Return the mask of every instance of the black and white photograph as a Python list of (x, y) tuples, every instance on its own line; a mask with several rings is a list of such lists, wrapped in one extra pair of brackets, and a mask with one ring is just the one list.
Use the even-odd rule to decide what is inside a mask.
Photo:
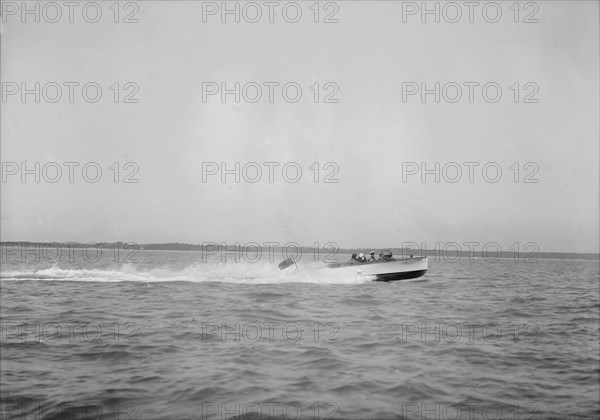
[(600, 0), (403, 1), (399, 0), (55, 0), (0, 0), (0, 420), (595, 420), (600, 418)]

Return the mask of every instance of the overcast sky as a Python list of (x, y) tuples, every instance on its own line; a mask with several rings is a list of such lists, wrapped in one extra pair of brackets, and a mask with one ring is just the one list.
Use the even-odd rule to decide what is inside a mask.
[[(412, 240), (432, 249), (436, 242), (496, 242), (506, 249), (514, 243), (536, 242), (540, 251), (599, 252), (599, 7), (596, 1), (539, 1), (517, 15), (510, 2), (501, 2), (502, 15), (495, 24), (495, 9), (480, 2), (469, 22), (469, 8), (462, 6), (462, 17), (452, 24), (457, 9), (440, 9), (440, 24), (408, 3), (385, 1), (341, 1), (321, 6), (317, 24), (311, 2), (299, 2), (303, 14), (297, 23), (285, 22), (280, 1), (271, 24), (267, 6), (262, 6), (262, 19), (251, 24), (257, 10), (247, 7), (238, 24), (231, 15), (211, 14), (213, 4), (190, 1), (141, 1), (121, 6), (117, 24), (111, 2), (101, 3), (102, 16), (97, 23), (87, 23), (78, 7), (70, 24), (67, 6), (59, 22), (51, 24), (57, 10), (40, 10), (40, 24), (30, 14), (22, 24), (20, 2), (3, 2), (1, 68), (3, 96), (1, 122), (3, 175), (1, 197), (1, 239), (38, 241), (225, 242), (337, 243), (341, 247), (395, 247)], [(203, 162), (225, 162), (230, 170), (254, 161), (263, 167), (262, 178), (254, 184), (228, 174), (224, 184), (218, 174), (202, 178)], [(236, 82), (262, 85), (262, 98), (252, 104), (256, 85), (249, 85), (238, 104), (231, 93), (223, 103), (219, 94), (204, 96), (211, 82), (233, 88)], [(96, 184), (83, 180), (81, 167), (95, 161), (104, 171)], [(281, 168), (292, 161), (304, 171), (298, 183), (285, 182)], [(302, 88), (302, 97), (294, 103), (285, 100), (280, 87), (291, 81)], [(441, 98), (407, 93), (424, 82), (429, 90), (439, 81)], [(21, 163), (26, 161), (30, 168), (47, 166), (38, 184), (33, 173), (21, 181)], [(89, 102), (84, 99), (80, 88), (91, 81), (102, 87), (102, 97), (93, 104), (94, 88), (87, 90)], [(32, 88), (40, 82), (40, 102), (13, 89)], [(432, 172), (421, 180), (421, 163), (433, 170), (439, 161), (440, 183)], [(128, 161), (137, 164), (136, 183), (122, 182), (136, 166), (123, 167)], [(63, 166), (63, 176), (54, 183), (46, 181), (56, 173), (52, 161)], [(78, 162), (71, 184), (65, 162)], [(272, 184), (264, 162), (276, 162)], [(136, 103), (122, 103), (137, 85)], [(66, 82), (77, 82), (71, 104)], [(56, 91), (54, 82), (62, 86), (62, 98), (52, 104)], [(272, 104), (266, 82), (276, 82)], [(473, 162), (473, 183), (464, 162)], [(462, 97), (453, 103), (457, 85), (462, 87)], [(286, 18), (294, 20), (295, 8), (288, 6)], [(114, 179), (114, 161), (120, 165), (117, 184)], [(330, 178), (338, 183), (323, 183), (325, 176), (336, 171)], [(93, 21), (95, 10), (88, 8), (86, 18)], [(469, 81), (473, 87), (473, 103), (469, 99)], [(128, 15), (138, 23), (121, 22)], [(503, 89), (496, 103), (496, 85)], [(503, 173), (493, 184), (498, 166)], [(319, 102), (313, 100), (318, 81)], [(481, 89), (490, 83), (486, 98)], [(464, 170), (458, 177), (455, 163)], [(339, 23), (322, 23), (326, 17)], [(314, 168), (320, 166), (316, 184)], [(296, 176), (293, 166), (286, 175)], [(287, 90), (290, 101), (296, 91)]]

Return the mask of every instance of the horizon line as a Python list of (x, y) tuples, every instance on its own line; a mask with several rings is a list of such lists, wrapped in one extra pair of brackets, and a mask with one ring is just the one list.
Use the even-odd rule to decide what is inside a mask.
[[(172, 245), (202, 247), (212, 244), (230, 246), (242, 245), (240, 242), (231, 243), (219, 242), (206, 242), (198, 244), (183, 242), (148, 242), (142, 243), (118, 241), (91, 241), (87, 242), (75, 241), (28, 241), (6, 240), (0, 240), (0, 246), (7, 244), (69, 244), (73, 245), (98, 244), (134, 244), (141, 247), (150, 245), (153, 246), (165, 246)], [(576, 251), (545, 251), (537, 250), (532, 255), (541, 254), (566, 254), (595, 255), (600, 257), (600, 251), (588, 251), (584, 252)], [(337, 250), (363, 250), (367, 249), (374, 250), (400, 249), (402, 250), (413, 249), (399, 246), (387, 247), (346, 247), (338, 246)], [(429, 251), (435, 252), (440, 251), (458, 253), (482, 253), (482, 250), (471, 251), (468, 249), (465, 250), (449, 249), (444, 250), (438, 249), (419, 248), (414, 251), (424, 252)], [(288, 244), (296, 244), (301, 248), (314, 249), (314, 247), (300, 244), (293, 242), (289, 242), (286, 244), (278, 244), (272, 248), (282, 248)], [(512, 250), (501, 250), (502, 253), (516, 253)], [(530, 251), (523, 250), (516, 252), (525, 254)], [(451, 241), (446, 241), (444, 242), (437, 242), (445, 244), (454, 243)], [(262, 244), (256, 244), (263, 248), (270, 248)], [(327, 250), (332, 248), (326, 248), (320, 247), (319, 249)], [(247, 246), (253, 242), (243, 244), (243, 246)]]

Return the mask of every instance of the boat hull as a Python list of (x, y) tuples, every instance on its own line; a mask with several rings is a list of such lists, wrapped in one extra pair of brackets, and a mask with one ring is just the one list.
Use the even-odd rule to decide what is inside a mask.
[(381, 260), (361, 263), (356, 261), (348, 262), (350, 263), (333, 264), (328, 267), (334, 269), (346, 269), (365, 277), (371, 277), (375, 281), (380, 281), (387, 282), (412, 279), (424, 276), (428, 269), (428, 264), (427, 257), (413, 257), (412, 258), (385, 260)]
[(427, 270), (426, 269), (420, 270), (405, 272), (393, 273), (388, 273), (375, 275), (374, 281), (379, 281), (388, 282), (395, 281), (412, 279), (420, 277), (426, 274)]

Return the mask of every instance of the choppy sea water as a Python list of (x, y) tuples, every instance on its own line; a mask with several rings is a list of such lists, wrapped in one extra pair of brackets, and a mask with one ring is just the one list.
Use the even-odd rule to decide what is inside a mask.
[(596, 418), (600, 417), (599, 304), (599, 261), (541, 260), (534, 262), (461, 258), (453, 262), (430, 258), (428, 274), (420, 279), (390, 283), (372, 282), (330, 270), (311, 269), (278, 271), (276, 263), (207, 260), (195, 252), (141, 251), (135, 256), (138, 261), (125, 263), (108, 252), (97, 262), (76, 254), (53, 263), (26, 261), (20, 256), (8, 256), (1, 273), (0, 410), (3, 419), (326, 419), (499, 419)]

